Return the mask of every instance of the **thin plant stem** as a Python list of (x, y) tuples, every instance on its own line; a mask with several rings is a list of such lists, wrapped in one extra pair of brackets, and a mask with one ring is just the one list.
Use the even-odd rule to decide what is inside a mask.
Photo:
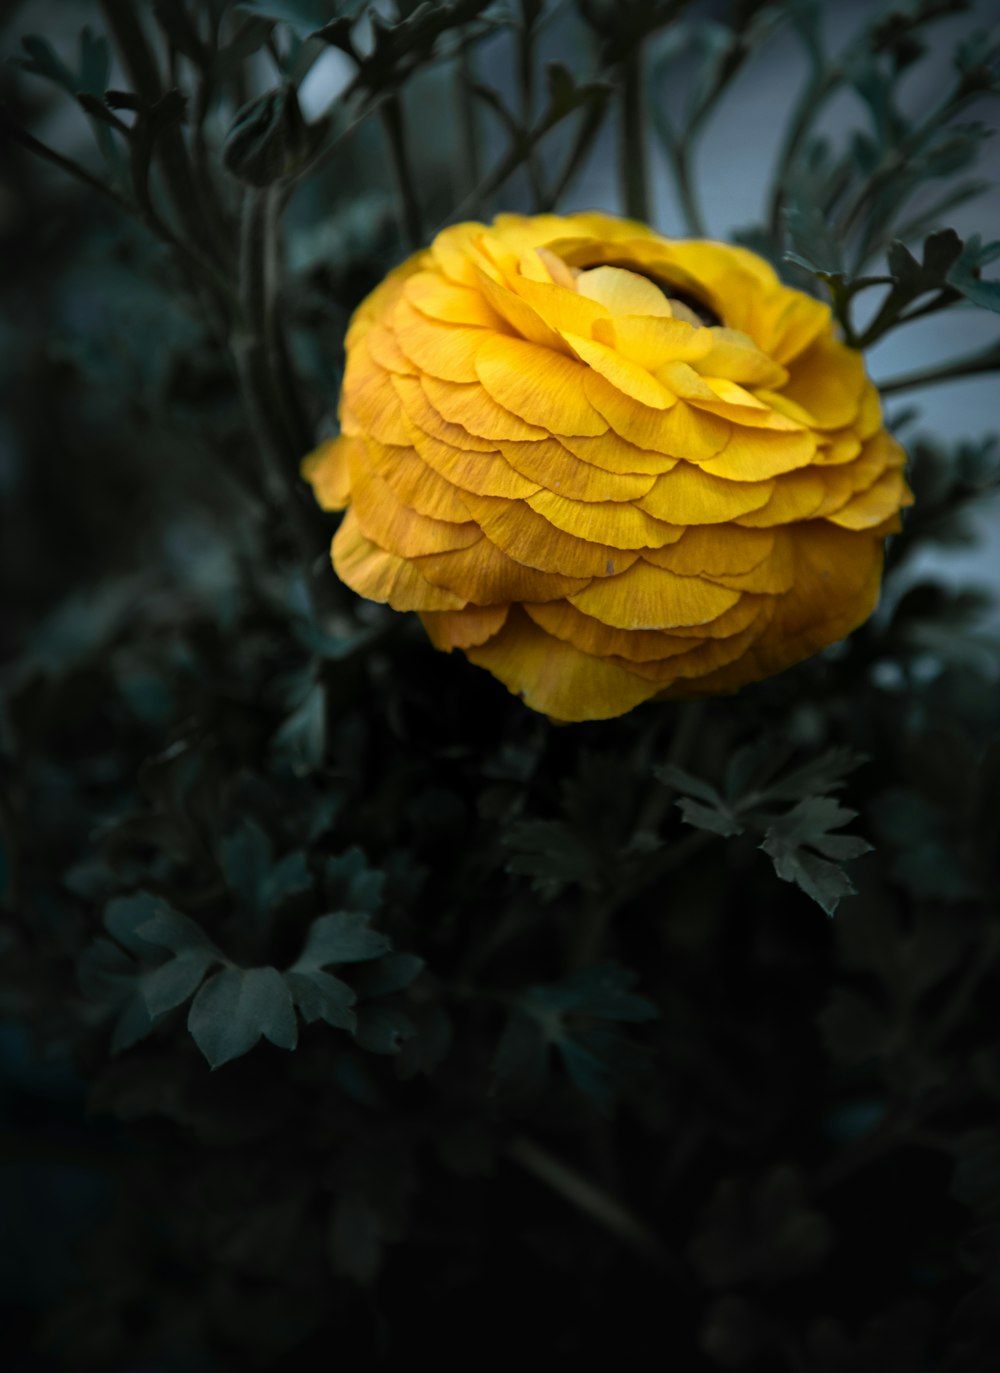
[(622, 192), (626, 216), (645, 222), (649, 222), (649, 205), (643, 88), (643, 66), (641, 45), (637, 45), (627, 56), (622, 65), (620, 144), (619, 156), (622, 182)]
[(526, 1136), (516, 1136), (507, 1147), (507, 1155), (522, 1168), (616, 1238), (635, 1253), (652, 1262), (674, 1266), (658, 1236), (622, 1204), (575, 1169)]
[(398, 193), (404, 236), (412, 250), (418, 248), (423, 242), (422, 217), (406, 141), (401, 100), (396, 93), (384, 100), (380, 110)]
[[(219, 263), (226, 263), (231, 245), (215, 213), (215, 207), (205, 195), (195, 178), (185, 142), (176, 125), (163, 129), (159, 139), (160, 159), (173, 208), (188, 237), (195, 242), (206, 242), (210, 256)], [(131, 0), (101, 0), (101, 7), (121, 58), (138, 95), (152, 103), (164, 93), (159, 66)]]
[(690, 158), (692, 150), (690, 141), (672, 141), (667, 148), (683, 215), (688, 233), (694, 237), (703, 238), (707, 236), (706, 222), (696, 192), (693, 179)]
[(818, 113), (841, 79), (841, 72), (834, 67), (822, 72), (815, 72), (799, 98), (786, 128), (786, 133), (779, 153), (773, 177), (768, 217), (772, 237), (778, 239), (781, 227), (781, 213), (784, 197), (784, 185), (793, 162)]
[[(533, 126), (534, 119), (533, 108), (534, 27), (523, 20), (519, 30), (518, 53), (518, 77), (521, 123), (524, 130), (529, 131)], [(531, 187), (535, 211), (540, 212), (546, 204), (547, 195), (535, 143), (529, 141), (525, 156), (526, 170)]]
[(1000, 370), (1000, 341), (979, 352), (967, 355), (941, 367), (925, 369), (887, 380), (879, 384), (878, 389), (883, 396), (917, 388)]
[(475, 74), (473, 67), (471, 45), (463, 42), (458, 55), (458, 105), (460, 113), (460, 133), (465, 171), (468, 184), (475, 186), (479, 184), (481, 177), (481, 170), (476, 102), (474, 96)]
[(556, 208), (588, 156), (603, 125), (607, 111), (607, 101), (594, 99), (580, 123), (577, 135), (562, 171), (554, 186), (549, 188), (545, 209), (552, 210)]

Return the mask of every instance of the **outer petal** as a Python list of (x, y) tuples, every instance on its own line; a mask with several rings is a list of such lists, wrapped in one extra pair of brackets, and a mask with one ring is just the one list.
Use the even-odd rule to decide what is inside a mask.
[(300, 469), (302, 477), (311, 484), (317, 501), (322, 509), (332, 511), (344, 509), (350, 502), (350, 476), (348, 451), (351, 444), (358, 441), (341, 436), (324, 442), (303, 460)]
[(549, 636), (522, 612), (514, 612), (500, 633), (483, 645), (468, 650), (469, 660), (486, 668), (513, 693), (521, 697), (529, 707), (558, 720), (568, 722), (611, 718), (625, 713), (657, 692), (655, 686), (622, 667), (592, 656), (565, 642)]
[(338, 576), (358, 594), (371, 600), (388, 604), (397, 611), (422, 610), (460, 610), (466, 604), (463, 599), (426, 581), (411, 561), (398, 557), (382, 549), (363, 534), (352, 511), (348, 511), (332, 542), (332, 560)]
[(588, 588), (567, 597), (576, 608), (609, 626), (625, 629), (664, 630), (708, 624), (736, 604), (741, 593), (717, 586), (701, 578), (681, 576), (641, 560), (620, 575), (592, 581)]

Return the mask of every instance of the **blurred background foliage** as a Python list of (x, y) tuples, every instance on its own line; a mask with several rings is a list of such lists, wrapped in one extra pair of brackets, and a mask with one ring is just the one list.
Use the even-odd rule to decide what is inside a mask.
[[(1000, 1358), (1000, 1048), (997, 1043), (1000, 720), (997, 585), (957, 586), (947, 567), (1000, 480), (1000, 445), (990, 436), (935, 437), (919, 428), (920, 404), (936, 383), (998, 370), (998, 343), (973, 346), (1000, 293), (988, 270), (1000, 246), (950, 226), (990, 188), (976, 169), (995, 114), (1000, 36), (971, 17), (956, 46), (936, 36), (963, 6), (931, 0), (867, 9), (849, 39), (831, 46), (828, 5), (808, 0), (342, 3), (325, 0), (103, 0), (103, 4), (32, 2), (4, 10), (0, 478), (4, 496), (0, 843), (0, 1287), (7, 1368), (219, 1371), (456, 1355), (647, 1357), (690, 1369), (804, 1373), (978, 1373)], [(558, 728), (528, 712), (482, 671), (432, 651), (414, 621), (359, 602), (333, 580), (324, 552), (332, 530), (297, 482), (297, 460), (333, 423), (348, 316), (388, 268), (450, 219), (578, 205), (603, 175), (602, 206), (657, 220), (655, 169), (669, 171), (665, 229), (701, 233), (713, 170), (695, 155), (730, 86), (787, 43), (805, 56), (805, 78), (774, 92), (780, 151), (756, 219), (738, 234), (798, 286), (830, 298), (848, 338), (866, 347), (926, 314), (958, 320), (971, 345), (884, 385), (891, 421), (908, 448), (917, 502), (892, 546), (882, 607), (848, 643), (732, 699), (645, 707), (616, 722)], [(936, 96), (914, 119), (905, 83), (928, 68)], [(826, 127), (823, 112), (847, 93), (858, 119)]]

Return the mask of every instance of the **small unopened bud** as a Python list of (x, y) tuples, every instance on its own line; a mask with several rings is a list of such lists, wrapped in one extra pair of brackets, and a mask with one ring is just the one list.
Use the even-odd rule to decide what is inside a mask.
[(234, 176), (255, 187), (266, 187), (292, 174), (299, 169), (309, 152), (311, 144), (309, 129), (303, 118), (294, 89), (290, 85), (271, 90), (249, 102), (237, 114), (224, 144), (223, 163)]

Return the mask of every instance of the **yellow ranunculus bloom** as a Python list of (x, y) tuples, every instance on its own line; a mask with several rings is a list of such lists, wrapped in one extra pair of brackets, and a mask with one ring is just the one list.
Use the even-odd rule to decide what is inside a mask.
[(332, 545), (337, 574), (360, 595), (420, 614), (432, 642), (445, 651), (458, 647), (536, 709), (565, 722), (617, 716), (650, 697), (723, 693), (783, 669), (847, 634), (870, 614), (878, 597), (884, 536), (898, 527), (898, 511), (912, 500), (903, 476), (904, 453), (883, 427), (879, 399), (858, 354), (837, 339), (827, 306), (782, 284), (768, 263), (744, 249), (712, 242), (665, 240), (641, 224), (590, 212), (566, 217), (499, 216), (492, 226), (470, 223), (450, 227), (391, 274), (360, 306), (349, 327), (339, 436), (308, 456), (303, 469), (324, 509), (348, 509)]

